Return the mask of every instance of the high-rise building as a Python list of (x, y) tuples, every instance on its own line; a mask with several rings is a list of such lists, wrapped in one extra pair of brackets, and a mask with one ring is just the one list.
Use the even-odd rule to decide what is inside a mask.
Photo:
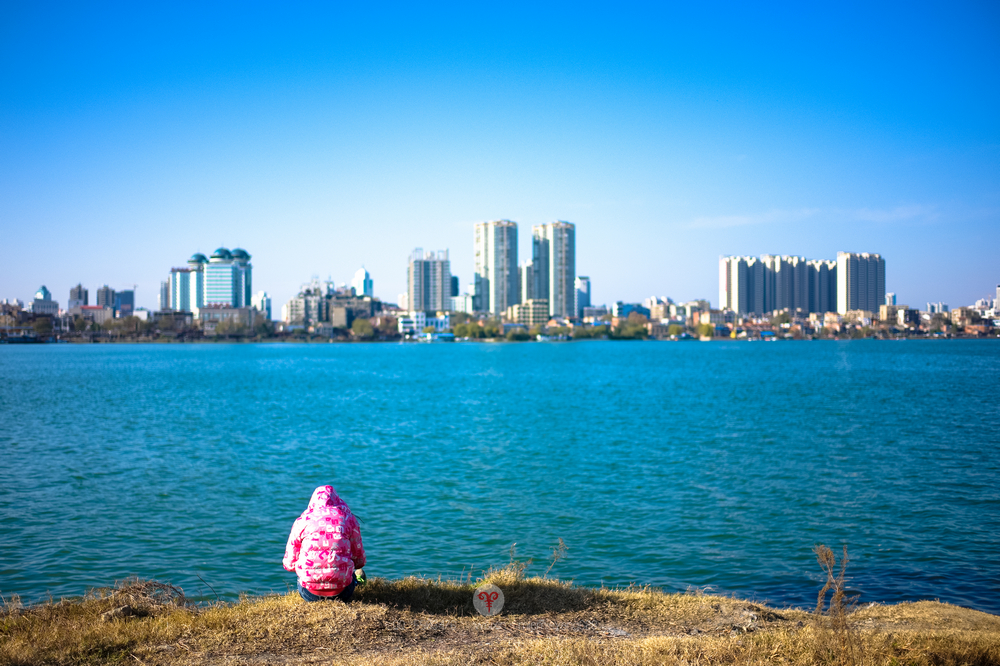
[(115, 308), (115, 291), (105, 284), (97, 290), (95, 306), (102, 307)]
[(251, 306), (266, 316), (267, 321), (272, 319), (272, 299), (266, 291), (260, 291), (252, 299)]
[(520, 300), (517, 249), (517, 223), (509, 220), (496, 220), (487, 222), (476, 223), (474, 233), (475, 295), (477, 309), (498, 316), (502, 315), (510, 305), (516, 304)]
[(206, 304), (205, 297), (205, 273), (209, 260), (202, 253), (196, 253), (188, 259), (186, 268), (172, 268), (170, 274), (169, 297), (170, 309), (182, 312), (191, 312), (196, 315)]
[(837, 265), (835, 261), (819, 260), (807, 261), (808, 270), (809, 294), (808, 313), (820, 313), (835, 312), (837, 303)]
[(158, 298), (158, 310), (161, 311), (171, 310), (170, 297), (170, 280), (166, 281), (161, 281)]
[(117, 317), (125, 317), (130, 316), (134, 313), (135, 305), (134, 290), (128, 290), (116, 291), (114, 295), (114, 309)]
[(248, 307), (252, 296), (252, 267), (250, 263), (250, 255), (243, 250), (238, 248), (231, 251), (221, 246), (210, 257), (204, 269), (204, 305), (238, 308)]
[(720, 257), (719, 270), (719, 307), (723, 310), (732, 310), (740, 314), (761, 316), (772, 311), (787, 309), (793, 312), (805, 313), (834, 311), (836, 304), (836, 263), (831, 261), (813, 261), (795, 256), (762, 255), (760, 259), (752, 257)]
[(885, 261), (879, 254), (837, 252), (837, 312), (842, 315), (854, 310), (877, 312), (880, 305), (884, 303), (885, 295)]
[[(734, 257), (720, 257), (720, 280), (719, 284), (720, 294), (719, 309), (724, 310), (731, 310), (741, 314), (754, 314), (760, 316), (769, 310), (770, 300), (764, 296), (773, 291), (774, 281), (769, 269), (765, 270), (765, 258), (759, 259), (752, 257)], [(765, 257), (769, 259), (777, 258)]]
[(32, 313), (39, 314), (54, 315), (58, 314), (59, 309), (58, 302), (51, 299), (51, 292), (43, 284), (35, 294), (33, 301), (29, 304), (29, 308)]
[(351, 283), (356, 295), (360, 297), (368, 296), (371, 297), (374, 295), (373, 290), (373, 282), (367, 270), (362, 266), (355, 274)]
[(524, 303), (535, 298), (536, 279), (533, 260), (529, 260), (522, 263), (519, 268), (519, 302)]
[(549, 224), (538, 225), (533, 228), (533, 246), (532, 259), (536, 278), (535, 299), (548, 299), (550, 316), (576, 317), (575, 278), (575, 224), (563, 221), (557, 221)]
[(433, 252), (429, 251), (425, 253), (421, 248), (416, 248), (410, 257), (408, 267), (408, 282), (407, 309), (411, 311), (432, 312), (449, 310), (451, 306), (451, 277), (448, 250)]
[(452, 274), (451, 279), (451, 296), (456, 297), (460, 295), (460, 284), (458, 276)]
[(591, 306), (591, 289), (590, 278), (586, 276), (580, 276), (575, 279), (576, 315), (579, 319), (583, 317), (583, 308)]
[(896, 305), (896, 294), (893, 292), (889, 292), (885, 294), (885, 305)]
[(87, 289), (82, 286), (82, 284), (79, 284), (71, 289), (68, 302), (67, 309), (71, 309), (76, 307), (89, 306), (89, 293)]

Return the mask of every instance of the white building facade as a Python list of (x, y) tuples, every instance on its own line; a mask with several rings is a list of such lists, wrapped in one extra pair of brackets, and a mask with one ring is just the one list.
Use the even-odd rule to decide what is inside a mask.
[(477, 311), (488, 312), (496, 316), (502, 315), (507, 308), (520, 300), (517, 241), (517, 223), (509, 220), (497, 220), (475, 224), (474, 232), (474, 296), (476, 300), (475, 307)]

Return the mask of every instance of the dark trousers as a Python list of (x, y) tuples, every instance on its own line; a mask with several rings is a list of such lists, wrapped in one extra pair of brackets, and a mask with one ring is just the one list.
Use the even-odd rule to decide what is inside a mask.
[(298, 591), (300, 595), (305, 601), (310, 602), (338, 599), (346, 603), (350, 603), (357, 584), (356, 580), (352, 578), (351, 582), (342, 592), (335, 596), (323, 596), (314, 594), (305, 588), (300, 581), (298, 587)]

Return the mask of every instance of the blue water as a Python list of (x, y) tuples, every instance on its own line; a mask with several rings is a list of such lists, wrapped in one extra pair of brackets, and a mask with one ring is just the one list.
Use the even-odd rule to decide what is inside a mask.
[(821, 578), (811, 548), (818, 543), (851, 549), (850, 584), (863, 602), (937, 599), (1000, 613), (1000, 344), (988, 341), (710, 342), (598, 342), (548, 343), (0, 346), (0, 593), (31, 601), (79, 593), (133, 575), (175, 582), (196, 598), (224, 597), (286, 589), (295, 580), (279, 564), (289, 529), (316, 485), (332, 483), (360, 517), (371, 575), (397, 577), (412, 574), (452, 577), (506, 563), (513, 541), (520, 559), (534, 558), (529, 573), (542, 574), (559, 537), (570, 549), (551, 574), (587, 585), (642, 583), (679, 591), (694, 585), (784, 605), (814, 605)]

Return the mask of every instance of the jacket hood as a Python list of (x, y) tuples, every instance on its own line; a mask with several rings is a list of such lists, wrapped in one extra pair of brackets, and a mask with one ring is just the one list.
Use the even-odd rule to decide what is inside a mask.
[(307, 510), (313, 510), (325, 506), (338, 506), (344, 504), (332, 486), (326, 485), (315, 488), (310, 501)]

